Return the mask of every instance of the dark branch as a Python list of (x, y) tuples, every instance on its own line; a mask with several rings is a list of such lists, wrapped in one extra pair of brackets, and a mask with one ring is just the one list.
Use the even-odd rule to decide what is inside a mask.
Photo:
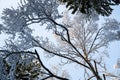
[(41, 65), (50, 75), (48, 78), (50, 77), (54, 77), (61, 80), (67, 80), (69, 79), (63, 78), (53, 74), (47, 67), (45, 67), (41, 60), (39, 55), (37, 51), (35, 49), (35, 54), (37, 55), (38, 59), (39, 60)]

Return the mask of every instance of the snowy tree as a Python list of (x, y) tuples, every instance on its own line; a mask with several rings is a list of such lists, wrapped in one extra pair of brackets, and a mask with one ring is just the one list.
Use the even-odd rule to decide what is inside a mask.
[(66, 7), (68, 7), (68, 8), (73, 10), (72, 13), (74, 13), (78, 11), (85, 14), (90, 14), (91, 16), (91, 13), (95, 11), (96, 12), (99, 14), (103, 15), (104, 16), (109, 16), (111, 13), (113, 9), (110, 7), (114, 5), (119, 5), (120, 4), (120, 0), (90, 0), (92, 1), (86, 0), (87, 1), (79, 0), (57, 0), (59, 1), (67, 4)]
[[(29, 51), (32, 48), (38, 47), (42, 49), (46, 52), (50, 54), (58, 56), (66, 59), (70, 62), (72, 62), (76, 63), (81, 66), (84, 70), (85, 74), (85, 78), (91, 80), (89, 79), (95, 78), (98, 80), (105, 80), (105, 76), (104, 72), (100, 72), (99, 67), (100, 66), (105, 66), (101, 63), (102, 59), (103, 54), (102, 53), (100, 57), (97, 53), (98, 49), (102, 47), (107, 45), (109, 41), (105, 35), (105, 28), (104, 26), (100, 28), (98, 27), (96, 23), (97, 17), (93, 17), (88, 21), (85, 20), (85, 16), (84, 18), (83, 15), (76, 16), (73, 21), (68, 22), (68, 24), (65, 20), (64, 23), (60, 23), (56, 21), (61, 18), (63, 16), (59, 14), (58, 9), (59, 4), (58, 4), (56, 0), (21, 0), (21, 1), (17, 9), (12, 8), (8, 8), (3, 11), (3, 15), (2, 18), (4, 21), (2, 25), (1, 26), (1, 32), (3, 32), (10, 35), (9, 39), (5, 40), (6, 44), (1, 52), (2, 61), (1, 59), (0, 65), (1, 63), (3, 67), (4, 65), (3, 58), (7, 62), (8, 66), (9, 73), (7, 74), (5, 71), (5, 76), (6, 74), (8, 79), (13, 80), (17, 77), (19, 79), (21, 79), (17, 76), (24, 76), (21, 78), (33, 79), (34, 75), (36, 79), (38, 77), (42, 80), (48, 79), (51, 78), (55, 78), (63, 80), (68, 80), (69, 78), (68, 79), (64, 78), (64, 74), (63, 76), (59, 76), (48, 69), (41, 60), (39, 53), (35, 49), (35, 52)], [(65, 43), (61, 46), (58, 46), (60, 43), (56, 43), (58, 44), (57, 46), (47, 38), (45, 40), (41, 37), (40, 36), (36, 37), (37, 36), (32, 35), (33, 31), (31, 27), (31, 26), (36, 23), (40, 24), (39, 26), (35, 26), (35, 27), (39, 27), (43, 26), (52, 31), (56, 36), (60, 37), (62, 42)], [(110, 23), (106, 23), (105, 25), (112, 26), (107, 24), (109, 24)], [(0, 70), (4, 69), (5, 68), (1, 67)], [(3, 75), (4, 71), (3, 72), (2, 70), (1, 75)], [(116, 26), (120, 25), (115, 23), (116, 25), (114, 26)], [(1, 79), (4, 79), (4, 75), (3, 78)], [(107, 33), (106, 36), (108, 35)]]

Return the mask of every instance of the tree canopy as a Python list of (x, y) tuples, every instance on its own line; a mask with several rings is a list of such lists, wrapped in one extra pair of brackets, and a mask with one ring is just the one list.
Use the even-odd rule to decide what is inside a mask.
[(82, 13), (87, 14), (91, 14), (92, 12), (96, 12), (101, 15), (105, 16), (109, 16), (112, 12), (113, 9), (110, 7), (114, 5), (119, 5), (120, 4), (120, 0), (58, 0), (64, 3), (66, 3), (66, 7), (69, 7), (67, 8), (74, 10), (72, 12), (73, 14), (78, 11), (80, 11)]

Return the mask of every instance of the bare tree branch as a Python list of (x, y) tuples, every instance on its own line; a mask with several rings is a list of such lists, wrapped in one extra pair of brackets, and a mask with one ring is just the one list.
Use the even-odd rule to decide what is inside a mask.
[(101, 31), (102, 28), (100, 28), (97, 33), (93, 41), (89, 50), (88, 54), (90, 54), (95, 42), (98, 36), (100, 31)]
[[(39, 55), (37, 51), (35, 49), (35, 54), (37, 55), (38, 59), (39, 60), (42, 67), (49, 73), (51, 77), (54, 77), (61, 80), (67, 80), (69, 79), (63, 78), (53, 74), (47, 67), (45, 67), (41, 60)], [(44, 78), (44, 80), (45, 80), (45, 79)]]

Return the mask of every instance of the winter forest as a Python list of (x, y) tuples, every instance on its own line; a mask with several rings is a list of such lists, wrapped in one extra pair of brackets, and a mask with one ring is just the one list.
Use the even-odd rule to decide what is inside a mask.
[[(120, 44), (120, 12), (120, 8), (119, 3), (120, 5), (120, 0), (17, 0), (11, 0), (5, 1), (6, 0), (0, 0), (1, 13), (0, 14), (0, 80), (120, 80), (120, 56), (119, 52)], [(9, 1), (18, 1), (14, 4), (16, 5), (12, 4), (8, 7), (5, 7), (2, 9), (2, 4), (4, 4), (4, 1), (8, 3), (9, 5)], [(119, 15), (114, 14), (114, 10), (118, 11)], [(119, 18), (114, 18), (115, 15)], [(117, 50), (118, 48), (118, 51), (114, 51)]]

